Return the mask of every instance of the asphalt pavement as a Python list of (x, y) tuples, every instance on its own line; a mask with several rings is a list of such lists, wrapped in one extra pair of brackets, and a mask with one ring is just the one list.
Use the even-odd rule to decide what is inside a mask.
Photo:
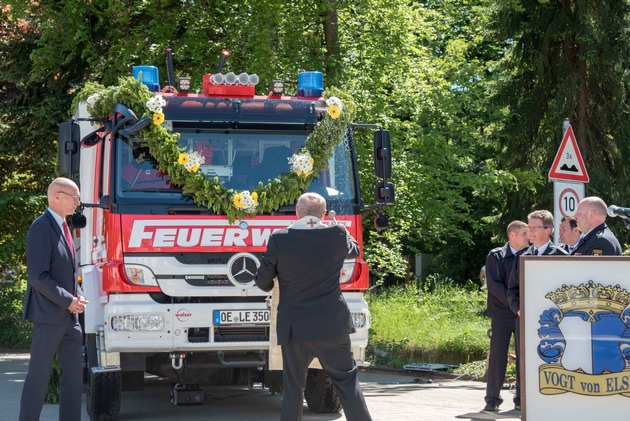
[[(362, 370), (359, 377), (366, 400), (374, 421), (423, 420), (439, 421), (462, 420), (476, 421), (489, 420), (520, 420), (520, 413), (512, 409), (512, 391), (506, 390), (502, 392), (506, 408), (498, 413), (483, 413), (485, 389), (485, 382), (466, 380), (422, 373), (388, 372), (369, 370)], [(164, 379), (147, 378), (144, 391), (132, 392), (123, 392), (119, 421), (170, 421), (180, 418), (187, 421), (202, 420), (233, 421), (246, 420), (266, 421), (279, 420), (282, 396), (273, 395), (262, 389), (249, 390), (246, 386), (220, 386), (202, 385), (206, 398), (204, 404), (199, 406), (175, 406), (170, 401), (170, 383)], [(29, 354), (8, 351), (0, 354), (0, 421), (13, 421), (18, 419), (20, 396), (29, 361)], [(344, 413), (324, 414), (312, 413), (305, 405), (303, 421), (345, 421)], [(58, 420), (58, 405), (44, 405), (40, 421)], [(90, 421), (85, 409), (85, 394), (82, 420)]]

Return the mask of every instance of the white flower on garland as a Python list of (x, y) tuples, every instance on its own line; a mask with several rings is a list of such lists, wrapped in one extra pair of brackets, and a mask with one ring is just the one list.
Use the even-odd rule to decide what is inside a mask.
[(309, 152), (307, 152), (300, 154), (295, 154), (288, 158), (288, 162), (291, 167), (291, 170), (299, 176), (307, 177), (313, 170), (313, 165), (314, 161)]
[(248, 213), (255, 213), (258, 202), (258, 195), (256, 192), (250, 193), (248, 190), (237, 193), (233, 196), (233, 204), (237, 209), (241, 209)]
[(162, 113), (163, 111), (162, 107), (166, 106), (166, 102), (164, 99), (161, 95), (157, 95), (152, 97), (146, 102), (146, 107), (153, 113)]
[(98, 100), (100, 99), (100, 95), (98, 93), (94, 93), (96, 94), (91, 95), (87, 98), (86, 103), (89, 108), (93, 108)]
[(187, 153), (180, 153), (178, 163), (184, 166), (188, 172), (197, 172), (200, 166), (205, 163), (205, 157), (201, 156), (198, 152), (194, 151), (194, 152), (191, 151)]
[(331, 97), (326, 100), (326, 103), (328, 107), (327, 111), (329, 116), (333, 119), (335, 119), (339, 118), (343, 109), (343, 104), (341, 100), (337, 97)]
[(343, 104), (341, 100), (337, 97), (333, 97), (335, 96), (328, 98), (326, 101), (326, 105), (330, 107), (331, 106), (335, 105), (340, 108), (339, 109), (341, 112), (343, 109)]

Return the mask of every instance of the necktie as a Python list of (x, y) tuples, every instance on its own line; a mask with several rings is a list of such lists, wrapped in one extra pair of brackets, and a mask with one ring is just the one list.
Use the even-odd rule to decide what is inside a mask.
[(62, 225), (64, 233), (65, 239), (71, 251), (73, 259), (75, 254), (74, 245), (69, 229), (66, 222), (64, 220), (62, 224)]
[(535, 249), (533, 253), (533, 255), (538, 256), (539, 254), (539, 253), (538, 249)]

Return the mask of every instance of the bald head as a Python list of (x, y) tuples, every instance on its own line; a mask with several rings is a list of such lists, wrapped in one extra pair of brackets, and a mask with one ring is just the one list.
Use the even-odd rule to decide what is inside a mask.
[(302, 218), (306, 216), (313, 216), (318, 218), (323, 219), (324, 215), (326, 211), (326, 202), (324, 198), (320, 195), (316, 193), (308, 192), (310, 193), (305, 193), (300, 196), (297, 202), (296, 211), (298, 218)]
[(63, 217), (73, 214), (80, 202), (78, 198), (80, 195), (79, 189), (75, 182), (67, 178), (60, 177), (53, 180), (49, 186), (47, 191), (48, 205), (55, 213)]
[(580, 231), (585, 234), (589, 232), (592, 229), (604, 223), (607, 215), (607, 207), (605, 202), (601, 198), (594, 196), (583, 198), (579, 203), (574, 217)]

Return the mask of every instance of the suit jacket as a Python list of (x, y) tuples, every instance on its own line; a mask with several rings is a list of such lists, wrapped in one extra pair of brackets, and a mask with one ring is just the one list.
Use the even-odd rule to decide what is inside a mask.
[(306, 341), (321, 340), (355, 332), (353, 321), (339, 285), (340, 272), (345, 259), (358, 257), (359, 252), (357, 243), (342, 225), (325, 226), (321, 223), (318, 229), (308, 229), (286, 228), (275, 232), (270, 236), (267, 248), (256, 277), (256, 283), (263, 291), (270, 291), (273, 287), (273, 280), (277, 276), (279, 284), (279, 299), (277, 319), (277, 331), (278, 345), (287, 344), (290, 337), (295, 341)]
[(490, 251), (486, 258), (485, 274), (488, 293), (487, 300), (488, 317), (501, 317), (514, 318), (516, 317), (510, 308), (507, 296), (508, 286), (508, 280), (513, 269), (517, 254), (513, 253), (508, 241), (503, 247), (498, 247)]
[(615, 236), (605, 223), (602, 223), (580, 239), (577, 246), (571, 255), (620, 255), (623, 253), (619, 242)]
[(74, 247), (67, 243), (60, 227), (48, 209), (47, 211), (35, 220), (29, 229), (26, 241), (27, 277), (28, 281), (24, 304), (24, 318), (38, 323), (59, 324), (65, 324), (71, 314), (68, 309), (75, 295), (82, 294), (78, 286), (76, 273), (77, 269), (70, 247)]
[[(511, 308), (515, 315), (520, 308), (519, 264), (520, 258), (516, 258), (514, 262), (514, 267), (508, 281), (508, 301)], [(542, 255), (559, 255), (568, 256), (567, 252), (562, 248), (555, 246), (551, 241)], [(535, 247), (532, 244), (531, 246), (518, 252), (518, 256), (532, 255)]]

